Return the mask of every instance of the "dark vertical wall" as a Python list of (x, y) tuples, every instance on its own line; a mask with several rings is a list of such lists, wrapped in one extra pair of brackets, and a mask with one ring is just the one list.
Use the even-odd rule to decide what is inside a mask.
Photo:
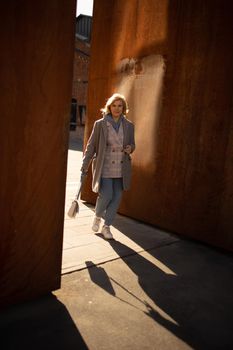
[(1, 81), (0, 147), (1, 152), (0, 193), (0, 211), (1, 215), (0, 226), (0, 305), (3, 306), (34, 297), (58, 288), (60, 284), (64, 206), (69, 119), (71, 96), (75, 22), (75, 0), (63, 1), (18, 1), (1, 2), (1, 53), (0, 57)]
[[(110, 1), (100, 0), (95, 3), (92, 42), (89, 89), (88, 118), (86, 132), (86, 140), (90, 133), (94, 120), (100, 117), (99, 109), (113, 92), (118, 91), (125, 94), (130, 104), (129, 118), (135, 122), (137, 148), (133, 156), (134, 173), (131, 191), (125, 194), (119, 211), (124, 214), (171, 231), (231, 250), (233, 249), (233, 159), (232, 155), (233, 143), (232, 133), (233, 123), (232, 101), (233, 83), (233, 27), (231, 17), (233, 7), (231, 1), (206, 0), (206, 1), (158, 0), (132, 1), (126, 2), (122, 0)], [(90, 179), (83, 192), (82, 198), (94, 203), (95, 198), (90, 191)]]

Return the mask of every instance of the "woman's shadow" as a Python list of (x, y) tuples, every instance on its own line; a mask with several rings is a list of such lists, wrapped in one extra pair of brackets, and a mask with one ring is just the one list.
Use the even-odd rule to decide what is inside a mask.
[[(166, 249), (156, 249), (156, 258), (163, 262), (168, 267), (173, 269), (177, 273), (173, 274), (167, 273), (141, 255), (129, 247), (118, 241), (109, 239), (109, 243), (115, 251), (138, 278), (138, 283), (151, 300), (164, 312), (169, 316), (165, 318), (163, 314), (158, 311), (148, 303), (140, 299), (134, 294), (126, 289), (125, 287), (108, 276), (102, 267), (95, 267), (89, 270), (91, 278), (93, 281), (112, 295), (117, 297), (111, 282), (116, 283), (122, 288), (140, 301), (146, 308), (145, 313), (159, 324), (184, 341), (195, 349), (214, 349), (220, 338), (221, 340), (222, 348), (227, 349), (227, 345), (229, 341), (228, 337), (224, 337), (224, 334), (229, 335), (225, 318), (221, 319), (222, 315), (218, 308), (213, 308), (214, 303), (221, 303), (222, 301), (217, 292), (212, 295), (207, 295), (205, 287), (206, 285), (211, 291), (217, 281), (216, 276), (209, 276), (205, 274), (200, 274), (200, 270), (193, 268), (193, 261), (189, 261), (189, 254), (192, 259), (202, 258), (205, 263), (205, 248), (201, 248), (196, 255), (188, 242), (179, 242), (179, 246), (175, 245), (166, 246)], [(178, 263), (176, 271), (174, 262), (174, 256), (179, 259), (184, 259), (184, 264)], [(208, 298), (213, 296), (213, 302), (208, 304)], [(169, 256), (173, 256), (170, 260), (171, 264), (169, 264)], [(232, 308), (232, 302), (228, 307)], [(136, 307), (128, 302), (132, 307)]]

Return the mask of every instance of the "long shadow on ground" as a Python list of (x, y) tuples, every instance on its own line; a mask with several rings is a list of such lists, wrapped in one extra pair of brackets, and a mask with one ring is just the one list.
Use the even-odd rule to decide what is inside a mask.
[[(148, 251), (159, 261), (175, 273), (171, 274), (166, 273), (153, 263), (120, 242), (115, 240), (108, 242), (119, 255), (123, 250), (128, 252), (128, 256), (122, 256), (121, 258), (138, 278), (138, 282), (144, 291), (155, 304), (176, 322), (170, 321), (148, 304), (146, 314), (172, 333), (177, 337), (184, 341), (194, 349), (202, 350), (215, 349), (231, 349), (233, 342), (232, 326), (233, 322), (233, 314), (232, 316), (233, 304), (232, 294), (233, 286), (233, 261), (232, 257), (202, 245), (187, 241), (180, 241)], [(109, 278), (102, 267), (94, 267), (89, 270), (92, 281), (93, 281), (112, 295), (115, 296), (111, 283), (111, 278)], [(87, 262), (87, 266), (91, 266), (91, 262)]]

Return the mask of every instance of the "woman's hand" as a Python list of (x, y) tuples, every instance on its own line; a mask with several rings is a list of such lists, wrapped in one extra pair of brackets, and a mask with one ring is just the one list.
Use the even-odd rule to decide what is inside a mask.
[(124, 152), (128, 154), (130, 154), (132, 150), (131, 145), (127, 145), (124, 149)]

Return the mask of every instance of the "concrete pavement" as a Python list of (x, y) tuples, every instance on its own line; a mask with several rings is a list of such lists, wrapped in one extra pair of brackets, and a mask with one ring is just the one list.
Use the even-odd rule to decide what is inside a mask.
[[(190, 349), (217, 349), (230, 350), (233, 346), (233, 263), (232, 254), (218, 250), (200, 243), (182, 239), (180, 237), (119, 215), (116, 219), (113, 230), (114, 240), (106, 241), (98, 234), (93, 234), (90, 229), (93, 213), (93, 207), (84, 202), (80, 202), (80, 212), (76, 219), (69, 219), (66, 215), (64, 225), (64, 239), (61, 289), (34, 301), (9, 308), (0, 314), (1, 343), (6, 342), (2, 349), (16, 349), (20, 347), (28, 349), (82, 349), (99, 350), (103, 349), (114, 350), (153, 349), (157, 350)], [(78, 151), (81, 147), (81, 138), (71, 138), (68, 167), (66, 206), (65, 212), (69, 206), (77, 186), (81, 155)]]

